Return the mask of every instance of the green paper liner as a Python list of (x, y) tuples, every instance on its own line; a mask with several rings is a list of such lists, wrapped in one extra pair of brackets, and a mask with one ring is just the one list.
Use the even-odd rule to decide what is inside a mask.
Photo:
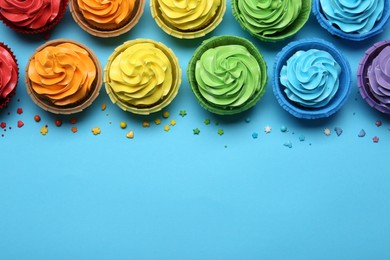
[[(55, 40), (49, 41), (37, 48), (35, 53), (30, 57), (25, 70), (25, 78), (26, 88), (27, 92), (35, 104), (36, 104), (46, 111), (56, 114), (71, 114), (78, 113), (89, 107), (99, 94), (102, 84), (102, 69), (100, 63), (98, 59), (91, 49), (84, 45), (80, 43), (73, 40), (65, 39), (59, 39)], [(49, 46), (56, 46), (63, 43), (71, 43), (77, 45), (85, 50), (89, 53), (90, 57), (94, 63), (96, 68), (96, 76), (94, 81), (91, 86), (91, 90), (90, 91), (85, 98), (74, 104), (69, 105), (65, 106), (59, 106), (55, 105), (49, 100), (42, 96), (38, 94), (32, 89), (31, 82), (28, 75), (28, 70), (30, 62), (32, 61), (36, 53)]]
[[(181, 77), (182, 73), (178, 58), (177, 58), (172, 50), (160, 42), (155, 41), (148, 39), (135, 39), (123, 43), (122, 45), (118, 46), (108, 59), (108, 61), (104, 69), (104, 78), (105, 88), (108, 95), (112, 102), (122, 109), (122, 110), (141, 115), (148, 115), (152, 113), (157, 112), (161, 110), (170, 104), (176, 96), (180, 87), (181, 83)], [(110, 81), (109, 72), (112, 62), (115, 58), (118, 55), (129, 47), (141, 43), (152, 43), (162, 51), (163, 51), (171, 63), (172, 67), (172, 71), (173, 77), (172, 86), (168, 95), (161, 101), (150, 106), (135, 106), (127, 103), (119, 99), (114, 91), (110, 88)]]
[[(231, 115), (235, 114), (240, 113), (252, 107), (258, 102), (265, 92), (266, 83), (268, 79), (267, 70), (267, 65), (258, 49), (248, 40), (244, 38), (236, 36), (216, 36), (204, 41), (195, 51), (192, 57), (189, 62), (187, 70), (187, 75), (190, 86), (195, 96), (202, 107), (210, 112), (221, 115)], [(240, 45), (246, 47), (249, 52), (257, 61), (260, 67), (261, 79), (259, 83), (261, 86), (261, 88), (245, 105), (233, 108), (227, 107), (222, 107), (211, 103), (204, 98), (200, 92), (198, 86), (195, 76), (196, 64), (204, 52), (208, 49), (227, 45)]]
[(100, 28), (97, 24), (93, 24), (88, 21), (84, 17), (82, 13), (79, 9), (77, 2), (77, 0), (70, 0), (70, 11), (74, 20), (83, 30), (92, 35), (98, 37), (104, 38), (115, 37), (123, 34), (131, 30), (139, 21), (144, 11), (145, 0), (136, 0), (135, 3), (134, 8), (130, 16), (127, 20), (120, 24), (116, 27), (108, 28)]
[(231, 3), (233, 15), (243, 29), (249, 32), (253, 36), (263, 41), (270, 42), (282, 41), (294, 35), (305, 25), (308, 20), (310, 16), (312, 5), (312, 0), (302, 0), (302, 9), (300, 14), (295, 21), (281, 32), (276, 33), (275, 35), (269, 36), (264, 36), (251, 31), (241, 19), (240, 17), (240, 13), (237, 6), (239, 1), (246, 1), (244, 0), (231, 0)]
[[(226, 10), (226, 0), (221, 0), (221, 3), (216, 12), (216, 14), (206, 27), (198, 28), (191, 31), (184, 31), (174, 27), (167, 22), (162, 15), (159, 5), (157, 0), (150, 0), (150, 7), (152, 16), (156, 22), (159, 27), (168, 34), (177, 38), (184, 39), (190, 39), (199, 38), (204, 36), (212, 31), (220, 24), (223, 19), (224, 14)], [(212, 0), (207, 0), (210, 1)]]

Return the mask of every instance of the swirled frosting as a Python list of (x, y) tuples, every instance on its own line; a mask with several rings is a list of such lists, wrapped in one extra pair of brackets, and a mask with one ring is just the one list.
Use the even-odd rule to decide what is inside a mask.
[(297, 103), (302, 106), (310, 108), (320, 108), (327, 105), (335, 95), (339, 87), (339, 77), (341, 73), (341, 67), (329, 53), (325, 51), (315, 49), (311, 49), (307, 51), (298, 51), (287, 60), (287, 64), (282, 67), (280, 74), (280, 79), (281, 83), (285, 88), (284, 90), (289, 100)]
[(118, 25), (127, 20), (130, 16), (134, 8), (135, 0), (77, 0), (78, 6), (84, 18), (95, 23), (103, 25)]
[(245, 24), (247, 29), (252, 33), (267, 36), (282, 32), (296, 20), (300, 13), (302, 8), (302, 0), (239, 0), (237, 6), (240, 20)]
[(173, 84), (173, 76), (172, 65), (166, 54), (157, 46), (153, 43), (138, 43), (128, 47), (113, 59), (108, 71), (109, 79), (108, 83), (111, 88), (120, 101), (126, 104), (137, 107), (142, 107), (151, 106), (163, 100), (169, 94)]
[(0, 98), (5, 98), (15, 89), (18, 79), (18, 67), (15, 60), (14, 59), (10, 52), (2, 46), (0, 46)]
[(91, 88), (96, 76), (96, 67), (88, 52), (84, 49), (73, 43), (63, 43), (56, 46), (48, 46), (36, 53), (29, 62), (28, 71), (28, 76), (30, 80), (32, 88), (34, 92), (50, 101), (55, 105), (60, 106), (64, 106), (74, 104), (84, 99), (90, 92)]
[(3, 17), (17, 26), (20, 27), (32, 29), (39, 29), (49, 24), (59, 15), (61, 6), (61, 0), (0, 0), (0, 12)]
[(390, 46), (388, 46), (383, 49), (375, 59), (373, 59), (372, 65), (368, 67), (368, 71), (369, 89), (373, 96), (378, 100), (380, 104), (384, 105), (390, 108)]
[(193, 30), (206, 27), (210, 22), (215, 15), (218, 8), (221, 4), (221, 0), (189, 0), (185, 1), (179, 0), (157, 0), (163, 17), (166, 21), (174, 27), (180, 30), (186, 31)]
[(346, 33), (367, 33), (374, 27), (376, 22), (379, 21), (382, 16), (384, 8), (384, 0), (320, 0), (320, 3), (323, 13), (330, 23), (339, 28)]
[(200, 93), (209, 103), (226, 108), (234, 108), (242, 106), (261, 90), (261, 77), (265, 77), (261, 73), (259, 65), (257, 61), (244, 46), (238, 45), (227, 45), (209, 49), (204, 52), (196, 64), (195, 77), (198, 84)]

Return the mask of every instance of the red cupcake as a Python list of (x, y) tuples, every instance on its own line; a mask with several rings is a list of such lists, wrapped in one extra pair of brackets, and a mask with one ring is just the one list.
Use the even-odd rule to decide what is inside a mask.
[(51, 29), (58, 24), (64, 15), (69, 0), (0, 0), (0, 19), (9, 27), (21, 33), (32, 34), (45, 32)]
[(9, 47), (0, 41), (0, 109), (4, 107), (10, 101), (11, 97), (15, 94), (15, 90), (18, 82), (18, 73), (19, 73), (17, 61), (13, 53)]

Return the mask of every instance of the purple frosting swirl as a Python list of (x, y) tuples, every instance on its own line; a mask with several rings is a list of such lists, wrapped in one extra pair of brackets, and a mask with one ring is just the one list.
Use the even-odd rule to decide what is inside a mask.
[(367, 73), (369, 84), (369, 90), (374, 97), (383, 105), (390, 107), (390, 46), (383, 49), (368, 68), (368, 73)]

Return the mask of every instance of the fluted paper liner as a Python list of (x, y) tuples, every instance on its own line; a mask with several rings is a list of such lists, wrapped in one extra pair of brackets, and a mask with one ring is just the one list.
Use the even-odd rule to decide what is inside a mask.
[[(18, 84), (18, 82), (17, 80), (15, 87), (9, 94), (6, 98), (1, 98), (0, 96), (0, 110), (6, 106), (14, 95), (15, 95), (16, 91), (16, 88)], [(14, 60), (17, 66), (17, 71), (18, 81), (19, 79), (19, 68), (18, 63), (16, 57), (10, 48), (5, 44), (1, 42), (0, 43), (0, 47), (2, 47), (4, 48), (10, 53)]]
[(30, 57), (26, 67), (25, 74), (25, 78), (26, 88), (27, 92), (33, 101), (39, 106), (43, 109), (49, 112), (57, 114), (72, 114), (80, 112), (89, 107), (99, 94), (101, 88), (102, 82), (102, 69), (100, 63), (98, 59), (91, 49), (84, 45), (78, 42), (72, 40), (66, 39), (59, 39), (55, 40), (49, 41), (43, 45), (37, 48), (35, 52), (38, 52), (49, 46), (56, 46), (63, 43), (71, 43), (77, 45), (85, 50), (89, 53), (90, 57), (94, 63), (96, 68), (96, 76), (94, 81), (91, 86), (91, 90), (84, 99), (77, 103), (65, 106), (59, 106), (55, 105), (49, 100), (42, 96), (38, 94), (32, 89), (31, 82), (28, 75), (28, 70), (30, 62), (33, 60), (35, 53)]

